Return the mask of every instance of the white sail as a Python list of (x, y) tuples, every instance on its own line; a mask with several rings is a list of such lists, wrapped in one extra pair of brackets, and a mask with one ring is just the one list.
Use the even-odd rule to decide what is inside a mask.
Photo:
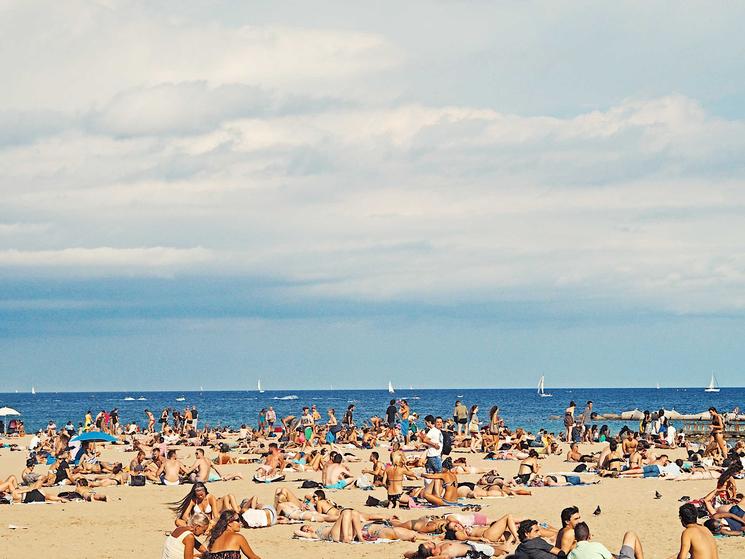
[(259, 378), (257, 384), (257, 389), (259, 393), (264, 393), (264, 391), (262, 388), (261, 384), (261, 380)]
[(31, 394), (34, 395), (36, 394), (35, 388), (36, 387), (32, 385), (31, 390)]
[(660, 389), (660, 385), (658, 382), (656, 385), (656, 389), (658, 390)]
[(393, 387), (392, 383), (389, 379), (388, 388), (388, 392), (391, 394), (395, 393), (395, 391)]
[(708, 386), (705, 390), (705, 392), (711, 392), (715, 393), (720, 391), (720, 389), (718, 388), (714, 374), (712, 374), (711, 377), (710, 382)]
[(551, 397), (552, 395), (553, 394), (546, 393), (544, 389), (545, 381), (545, 377), (542, 375), (540, 378), (538, 386), (538, 395), (541, 397)]

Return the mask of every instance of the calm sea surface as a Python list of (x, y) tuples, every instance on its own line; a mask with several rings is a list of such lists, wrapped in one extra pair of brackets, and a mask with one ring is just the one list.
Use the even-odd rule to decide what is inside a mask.
[[(540, 399), (534, 389), (400, 389), (392, 396), (385, 390), (273, 391), (261, 393), (254, 391), (155, 392), (109, 392), (0, 394), (0, 407), (9, 406), (20, 412), (28, 430), (41, 428), (52, 418), (60, 427), (70, 419), (77, 425), (89, 408), (95, 414), (102, 409), (110, 410), (115, 407), (119, 409), (122, 422), (135, 421), (141, 425), (145, 423), (144, 408), (150, 408), (157, 417), (164, 407), (182, 409), (187, 405), (197, 405), (201, 424), (238, 427), (243, 423), (256, 424), (260, 409), (273, 406), (278, 416), (300, 415), (302, 406), (316, 404), (324, 416), (327, 408), (333, 407), (340, 420), (349, 403), (355, 403), (357, 424), (375, 414), (382, 416), (391, 397), (408, 399), (412, 410), (419, 412), (421, 417), (429, 413), (450, 417), (455, 399), (461, 399), (469, 406), (476, 403), (480, 408), (479, 417), (482, 422), (487, 420), (489, 408), (495, 404), (500, 406), (502, 416), (509, 426), (523, 426), (532, 430), (542, 427), (560, 431), (562, 422), (548, 418), (561, 414), (570, 400), (575, 400), (580, 411), (588, 399), (593, 400), (595, 410), (600, 413), (616, 413), (633, 408), (655, 410), (663, 407), (685, 413), (698, 413), (713, 405), (722, 411), (731, 411), (736, 405), (745, 410), (745, 388), (722, 388), (720, 393), (705, 393), (703, 388), (623, 389), (549, 389), (553, 397)], [(181, 397), (186, 399), (182, 402), (176, 401)]]

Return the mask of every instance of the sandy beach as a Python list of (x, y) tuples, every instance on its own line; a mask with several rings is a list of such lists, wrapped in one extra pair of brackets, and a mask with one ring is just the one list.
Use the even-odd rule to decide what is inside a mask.
[[(160, 557), (165, 534), (173, 528), (174, 516), (167, 504), (185, 496), (189, 486), (167, 487), (149, 484), (144, 487), (110, 487), (97, 490), (110, 498), (107, 503), (81, 503), (0, 506), (0, 558), (51, 556), (61, 558)], [(640, 535), (647, 558), (667, 558), (677, 552), (681, 528), (677, 517), (678, 499), (685, 495), (695, 498), (702, 496), (713, 488), (713, 480), (677, 482), (658, 479), (603, 479), (599, 484), (578, 487), (534, 488), (532, 496), (476, 500), (491, 519), (508, 512), (518, 517), (529, 517), (558, 526), (561, 508), (576, 504), (593, 532), (593, 537), (616, 552), (625, 530), (634, 530)], [(404, 551), (415, 547), (411, 543), (343, 544), (298, 541), (291, 538), (294, 525), (242, 531), (259, 557), (299, 557), (314, 554), (331, 558), (362, 557), (378, 558), (400, 557)], [(321, 480), (318, 472), (292, 473), (281, 484), (257, 484), (250, 480), (256, 465), (223, 465), (220, 470), (243, 473), (244, 480), (212, 483), (209, 491), (218, 497), (231, 492), (238, 500), (254, 494), (265, 502), (271, 502), (276, 487), (285, 486), (300, 494), (310, 491), (299, 489), (299, 479)], [(368, 495), (386, 496), (383, 488), (365, 492), (356, 488), (328, 493), (340, 504), (362, 510), (382, 512), (362, 505)], [(11, 474), (20, 475), (26, 453), (11, 452), (6, 448), (0, 451), (0, 474), (3, 479)], [(722, 559), (745, 557), (745, 537), (717, 539)], [(506, 477), (516, 474), (518, 461), (486, 461), (465, 453), (471, 465), (493, 468)], [(572, 465), (564, 463), (561, 457), (552, 456), (540, 462), (544, 472), (569, 472)], [(129, 462), (134, 453), (123, 453), (123, 447), (109, 446), (101, 453), (104, 460)], [(394, 511), (400, 518), (415, 518), (427, 513), (452, 512), (455, 508)], [(352, 471), (359, 474), (371, 451), (353, 450), (364, 462), (350, 464)], [(195, 449), (183, 447), (178, 450), (180, 460), (191, 464)], [(459, 475), (460, 481), (475, 481), (479, 475)], [(600, 445), (585, 444), (582, 449), (599, 449)], [(598, 517), (592, 514), (598, 504), (603, 512)], [(684, 454), (682, 450), (669, 452), (678, 458)], [(381, 456), (387, 456), (387, 447), (380, 447)], [(663, 494), (660, 500), (654, 498), (655, 490)], [(45, 491), (57, 492), (62, 489), (54, 488)]]

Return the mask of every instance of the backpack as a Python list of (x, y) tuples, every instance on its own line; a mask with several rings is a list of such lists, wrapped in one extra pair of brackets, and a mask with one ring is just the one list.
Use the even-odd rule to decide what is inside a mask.
[(452, 431), (442, 431), (443, 443), (442, 452), (441, 454), (446, 456), (451, 454), (453, 441)]

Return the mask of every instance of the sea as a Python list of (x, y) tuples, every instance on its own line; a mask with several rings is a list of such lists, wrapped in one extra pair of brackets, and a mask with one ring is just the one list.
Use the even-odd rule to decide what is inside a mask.
[[(420, 413), (420, 425), (427, 414), (451, 417), (455, 400), (462, 400), (467, 406), (478, 405), (480, 422), (488, 422), (488, 412), (492, 405), (500, 406), (500, 415), (511, 428), (520, 426), (533, 431), (543, 428), (558, 432), (563, 429), (560, 417), (571, 400), (577, 403), (578, 412), (582, 411), (587, 400), (592, 400), (597, 413), (615, 413), (635, 409), (643, 410), (674, 409), (681, 413), (701, 413), (713, 405), (720, 411), (730, 412), (736, 407), (745, 410), (745, 388), (721, 388), (720, 393), (706, 393), (702, 387), (684, 388), (608, 388), (550, 389), (551, 397), (540, 397), (534, 389), (397, 389), (393, 395), (386, 390), (336, 390), (314, 391), (304, 390), (226, 391), (176, 392), (118, 392), (0, 393), (0, 407), (7, 406), (19, 411), (27, 432), (45, 427), (51, 419), (60, 427), (71, 420), (75, 425), (83, 421), (87, 409), (96, 412), (118, 408), (122, 423), (133, 421), (146, 426), (145, 408), (151, 409), (157, 419), (164, 408), (184, 409), (195, 405), (199, 413), (200, 425), (239, 427), (243, 424), (256, 426), (260, 409), (272, 406), (279, 417), (302, 414), (302, 406), (315, 404), (324, 417), (328, 408), (334, 408), (339, 421), (350, 402), (355, 404), (355, 420), (358, 425), (375, 415), (383, 416), (390, 399), (407, 399), (412, 410)], [(612, 432), (622, 428), (623, 422), (602, 422), (610, 424)]]

